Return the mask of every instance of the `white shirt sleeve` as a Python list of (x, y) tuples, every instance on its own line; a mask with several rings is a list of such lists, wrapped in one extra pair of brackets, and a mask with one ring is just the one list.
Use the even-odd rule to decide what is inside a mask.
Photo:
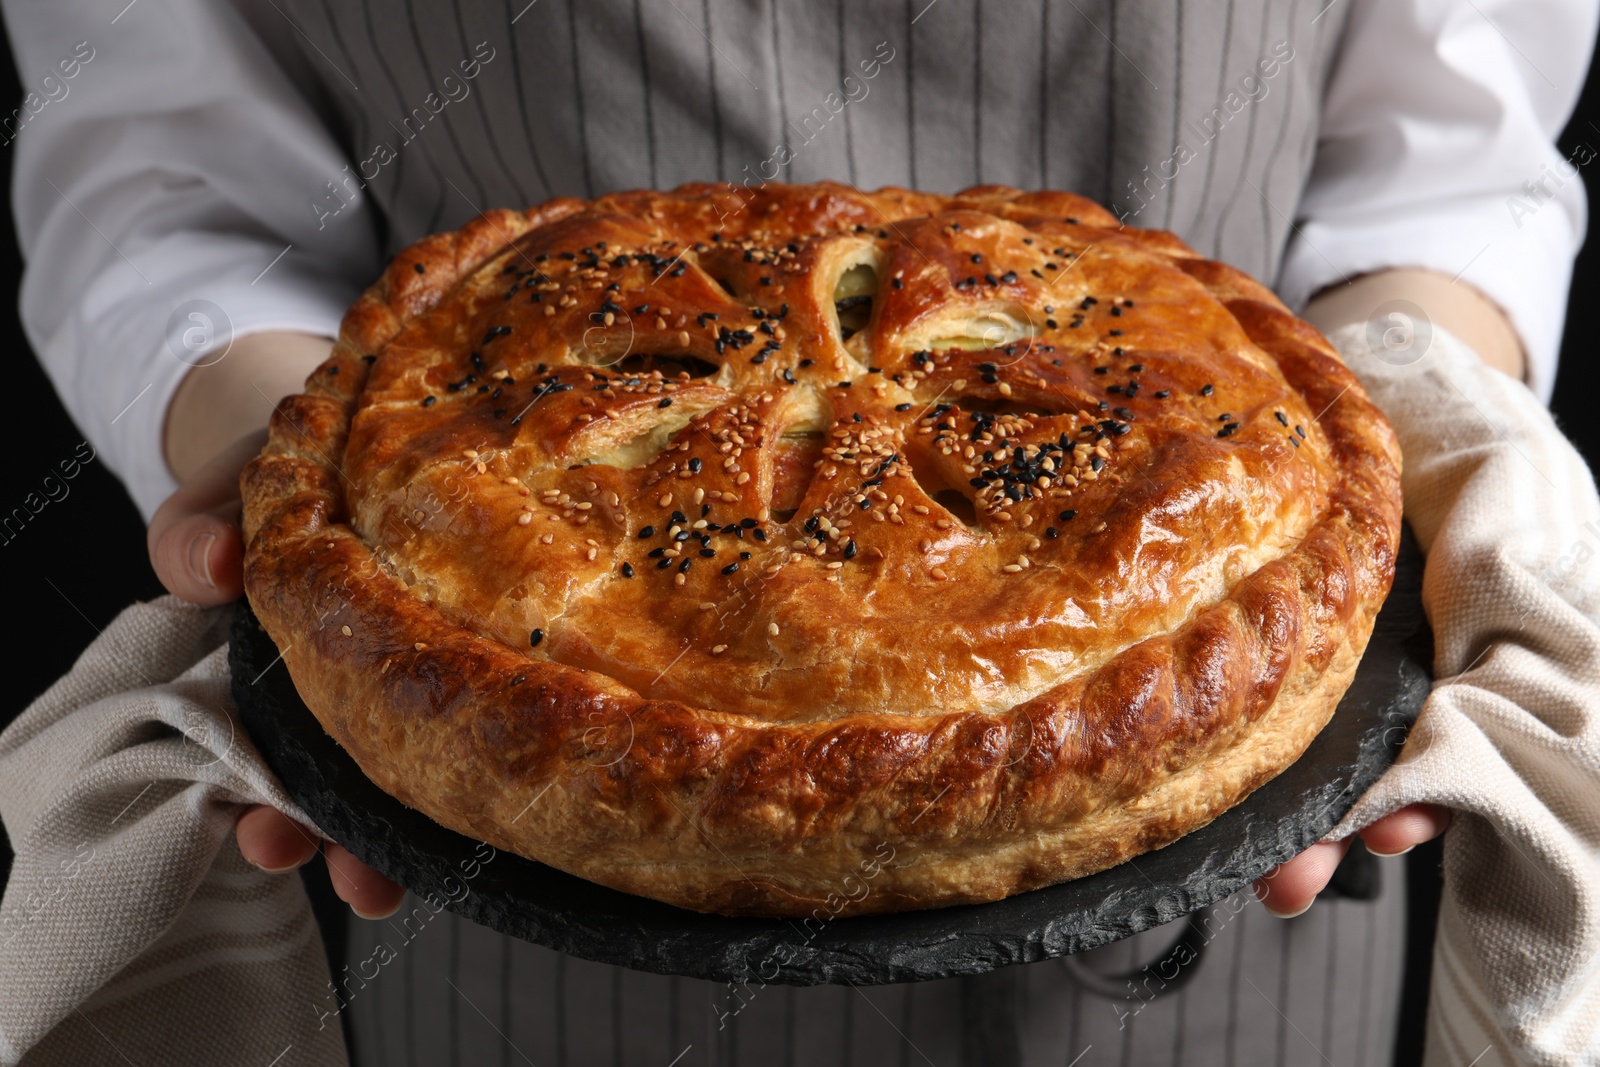
[(1554, 145), (1582, 87), (1600, 16), (1600, 0), (1343, 0), (1352, 5), (1342, 43), (1328, 82), (1315, 159), (1278, 287), (1288, 306), (1298, 310), (1322, 287), (1389, 266), (1429, 268), (1474, 285), (1506, 311), (1527, 349), (1529, 385), (1547, 403), (1553, 386), (1572, 266), (1586, 229), (1586, 198), (1578, 168), (1591, 161), (1600, 147), (1600, 131), (1566, 159)]
[[(357, 190), (343, 193), (349, 204), (332, 216), (312, 208), (343, 175), (346, 160), (326, 128), (236, 8), (218, 0), (176, 0), (131, 4), (120, 13), (82, 0), (2, 0), (25, 97), (17, 116), (0, 123), (0, 137), (16, 151), (13, 205), (26, 266), (19, 305), (23, 326), (64, 403), (96, 450), (122, 479), (146, 518), (176, 485), (164, 461), (162, 434), (167, 404), (189, 366), (214, 359), (231, 337), (275, 328), (335, 335), (344, 310), (381, 266), (372, 210)], [(190, 319), (188, 301), (206, 300), (223, 314)]]

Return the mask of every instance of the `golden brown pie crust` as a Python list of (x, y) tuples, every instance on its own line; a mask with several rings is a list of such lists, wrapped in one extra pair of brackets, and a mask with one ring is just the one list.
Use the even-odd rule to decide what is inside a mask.
[(330, 359), (274, 414), (268, 446), (244, 473), (247, 594), (312, 712), (380, 787), (448, 827), (596, 882), (703, 912), (836, 916), (986, 901), (1104, 869), (1202, 826), (1294, 761), (1326, 722), (1350, 681), (1392, 577), (1400, 523), (1399, 452), (1391, 429), (1323, 337), (1242, 272), (1200, 257), (1168, 232), (1120, 228), (1109, 212), (1078, 196), (983, 186), (950, 197), (826, 184), (744, 190), (698, 184), (492, 213), (406, 249), (348, 312)]

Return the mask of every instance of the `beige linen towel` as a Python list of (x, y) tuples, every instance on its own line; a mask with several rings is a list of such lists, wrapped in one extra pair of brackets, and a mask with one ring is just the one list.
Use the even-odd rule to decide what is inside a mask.
[[(1397, 764), (1335, 829), (1340, 837), (1407, 803), (1427, 800), (1459, 811), (1446, 840), (1446, 873), (1429, 1022), (1428, 1067), (1598, 1063), (1600, 867), (1600, 509), (1588, 470), (1529, 391), (1481, 365), (1467, 348), (1438, 329), (1420, 359), (1369, 344), (1357, 327), (1333, 338), (1399, 429), (1406, 465), (1407, 514), (1428, 556), (1423, 595), (1437, 635), (1436, 686)], [(338, 1026), (317, 1029), (303, 998), (321, 995), (329, 978), (298, 878), (258, 874), (240, 860), (229, 832), (238, 803), (268, 802), (304, 821), (234, 724), (217, 618), (167, 599), (125, 611), (66, 676), (0, 737), (0, 813), (19, 855), (0, 910), (0, 1061), (9, 1064), (33, 1047), (27, 1063), (344, 1064)]]
[(1468, 347), (1438, 327), (1386, 345), (1386, 335), (1358, 324), (1330, 338), (1397, 429), (1404, 458), (1405, 511), (1426, 558), (1422, 598), (1436, 637), (1433, 689), (1396, 765), (1364, 796), (1330, 836), (1341, 837), (1410, 802), (1429, 801), (1457, 810), (1444, 845), (1444, 892), (1434, 955), (1425, 1065), (1600, 1064), (1600, 710), (1600, 505), (1589, 469), (1529, 390), (1484, 365)]
[(310, 825), (268, 771), (235, 720), (224, 644), (227, 610), (201, 610), (169, 597), (124, 611), (64, 676), (0, 736), (0, 813), (17, 855), (0, 909), (0, 1063), (39, 1065), (343, 1065), (348, 1061), (337, 1020), (321, 1029), (306, 1004), (325, 997), (329, 976), (321, 941), (299, 878), (260, 872), (240, 857), (231, 832), (242, 803), (269, 803)]

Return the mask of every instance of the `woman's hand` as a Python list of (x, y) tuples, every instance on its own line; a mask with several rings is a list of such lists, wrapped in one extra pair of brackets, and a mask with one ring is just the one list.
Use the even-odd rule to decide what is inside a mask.
[[(1269, 912), (1286, 918), (1293, 917), (1306, 911), (1329, 881), (1351, 844), (1350, 838), (1337, 842), (1319, 842), (1254, 883), (1255, 892)], [(1378, 856), (1397, 856), (1441, 834), (1450, 823), (1451, 810), (1430, 804), (1412, 804), (1378, 820), (1359, 832), (1369, 851)]]
[[(242, 595), (243, 544), (239, 479), (244, 466), (260, 451), (266, 439), (265, 424), (279, 398), (299, 390), (306, 376), (326, 358), (332, 342), (325, 338), (299, 333), (260, 333), (236, 340), (221, 360), (189, 371), (168, 409), (165, 448), (169, 465), (182, 484), (157, 510), (148, 529), (148, 550), (156, 573), (168, 591), (185, 600), (208, 606), (229, 603)], [(321, 848), (315, 837), (273, 807), (247, 807), (236, 826), (236, 841), (246, 861), (273, 873), (294, 870), (322, 851), (337, 895), (365, 918), (383, 918), (396, 911), (405, 892), (331, 841)]]
[(269, 806), (255, 806), (245, 810), (236, 827), (236, 839), (241, 853), (247, 861), (269, 872), (280, 873), (295, 870), (318, 854), (320, 843), (335, 893), (360, 917), (370, 919), (388, 918), (400, 907), (405, 891), (363, 863), (342, 847), (332, 842), (319, 843), (313, 835), (279, 811)]
[(264, 428), (239, 439), (190, 476), (155, 512), (147, 532), (147, 545), (152, 564), (165, 589), (182, 599), (207, 606), (228, 603), (242, 595), (242, 564), (244, 547), (239, 523), (241, 508), (239, 478), (244, 465), (260, 451), (267, 437)]

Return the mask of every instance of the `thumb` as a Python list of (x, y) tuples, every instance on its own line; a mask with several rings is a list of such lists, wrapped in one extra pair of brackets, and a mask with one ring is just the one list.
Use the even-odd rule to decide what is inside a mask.
[(204, 605), (218, 605), (237, 599), (242, 592), (243, 537), (239, 526), (240, 504), (238, 481), (243, 466), (262, 449), (266, 432), (259, 431), (235, 443), (194, 474), (157, 509), (146, 536), (150, 560), (162, 584), (177, 597)]

